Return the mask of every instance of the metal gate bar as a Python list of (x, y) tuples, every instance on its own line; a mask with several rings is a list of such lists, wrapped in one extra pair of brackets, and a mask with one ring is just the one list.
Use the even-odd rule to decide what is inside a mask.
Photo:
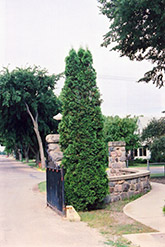
[(54, 168), (47, 166), (46, 172), (47, 190), (47, 205), (49, 206), (60, 214), (65, 215), (65, 210), (64, 191), (64, 181), (63, 168), (59, 167)]

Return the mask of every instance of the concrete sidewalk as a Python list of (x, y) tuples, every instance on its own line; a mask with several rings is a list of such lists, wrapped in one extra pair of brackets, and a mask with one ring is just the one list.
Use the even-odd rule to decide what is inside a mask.
[(162, 209), (165, 204), (165, 186), (164, 184), (152, 183), (152, 189), (149, 193), (134, 201), (128, 204), (124, 207), (124, 213), (128, 216), (154, 229), (158, 231), (158, 232), (149, 233), (124, 235), (127, 239), (131, 241), (133, 244), (140, 245), (140, 247), (165, 247), (165, 216)]

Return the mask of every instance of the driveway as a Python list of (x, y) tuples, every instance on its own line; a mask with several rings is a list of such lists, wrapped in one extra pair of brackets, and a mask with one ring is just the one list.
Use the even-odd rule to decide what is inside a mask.
[(46, 205), (46, 199), (44, 195), (36, 190), (36, 185), (40, 182), (45, 180), (45, 173), (37, 171), (37, 170), (14, 160), (8, 158), (0, 157), (0, 247), (93, 247), (106, 246), (102, 243), (106, 240), (94, 229), (89, 228), (84, 222), (70, 222), (62, 218), (49, 208)]

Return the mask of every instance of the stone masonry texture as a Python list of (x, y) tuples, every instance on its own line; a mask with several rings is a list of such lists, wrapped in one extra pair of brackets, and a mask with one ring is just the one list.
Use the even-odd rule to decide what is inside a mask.
[(126, 167), (126, 159), (125, 142), (121, 141), (116, 141), (118, 142), (110, 142), (108, 143), (109, 161), (109, 170), (110, 174), (108, 175), (113, 176), (119, 175), (121, 174), (120, 169)]

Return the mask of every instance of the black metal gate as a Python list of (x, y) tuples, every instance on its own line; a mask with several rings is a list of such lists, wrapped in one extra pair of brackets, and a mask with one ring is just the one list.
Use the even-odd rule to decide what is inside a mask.
[[(47, 190), (47, 205), (59, 213), (63, 215), (65, 214), (65, 209), (64, 192), (64, 177), (63, 168), (59, 167), (61, 166), (56, 166), (54, 167), (49, 165), (49, 163), (48, 163), (46, 171)], [(52, 163), (51, 161), (50, 163)]]

